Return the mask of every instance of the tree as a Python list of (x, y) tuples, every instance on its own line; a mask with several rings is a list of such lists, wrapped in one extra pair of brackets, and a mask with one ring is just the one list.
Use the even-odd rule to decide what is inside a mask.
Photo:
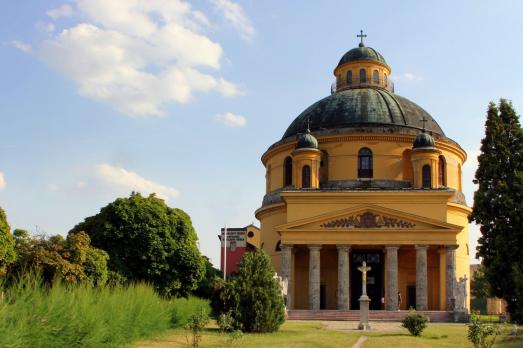
[(485, 273), (485, 277), (488, 281), (493, 295), (506, 300), (512, 319), (521, 322), (523, 318), (523, 249), (519, 246), (523, 245), (523, 132), (517, 115), (510, 102), (501, 99), (498, 108), (494, 103), (489, 104), (485, 129), (485, 136), (482, 141), (481, 152), (478, 158), (479, 165), (475, 177), (474, 183), (478, 184), (478, 189), (474, 195), (474, 205), (471, 220), (480, 225), (481, 234), (477, 250), (477, 256), (482, 258)]
[(9, 265), (13, 263), (16, 259), (15, 244), (14, 240), (10, 232), (10, 227), (7, 221), (6, 215), (3, 209), (0, 207), (0, 278), (4, 276), (6, 273)]
[(55, 279), (59, 279), (69, 284), (88, 284), (96, 286), (103, 286), (107, 282), (108, 274), (107, 264), (108, 256), (106, 252), (91, 246), (89, 237), (84, 231), (69, 235), (66, 240), (61, 235), (56, 235), (49, 238), (42, 236), (32, 237), (24, 230), (16, 229), (13, 234), (18, 255), (17, 260), (10, 269), (9, 278), (13, 280), (20, 276), (25, 272), (34, 270), (40, 273), (47, 284), (51, 284)]
[(211, 299), (215, 289), (215, 283), (217, 279), (221, 279), (221, 271), (213, 267), (213, 266), (208, 257), (202, 255), (204, 262), (205, 268), (205, 272), (197, 288), (193, 291), (193, 295), (197, 296), (201, 298)]
[(70, 235), (84, 230), (91, 238), (92, 243), (95, 247), (105, 250), (109, 255), (109, 269), (123, 278), (133, 281), (144, 281), (152, 283), (161, 294), (168, 296), (186, 296), (198, 285), (205, 271), (203, 260), (196, 245), (197, 237), (189, 216), (181, 210), (168, 207), (164, 201), (152, 195), (145, 197), (133, 192), (129, 198), (120, 198), (102, 208), (99, 214), (87, 218), (71, 230)]
[(241, 260), (238, 273), (228, 280), (222, 293), (222, 298), (224, 302), (225, 313), (230, 313), (233, 319), (235, 328), (247, 332), (272, 332), (277, 331), (285, 319), (285, 313), (283, 299), (279, 283), (274, 277), (275, 272), (272, 266), (269, 256), (257, 248), (255, 251), (245, 254)]

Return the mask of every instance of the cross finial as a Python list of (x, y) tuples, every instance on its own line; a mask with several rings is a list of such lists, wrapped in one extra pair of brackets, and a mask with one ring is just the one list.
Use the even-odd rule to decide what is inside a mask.
[(423, 131), (425, 134), (426, 130), (426, 124), (428, 121), (428, 120), (424, 115), (420, 120), (423, 124), (422, 132)]
[(307, 125), (306, 132), (310, 132), (310, 118), (308, 118), (306, 119)]
[(361, 41), (359, 45), (361, 47), (365, 46), (364, 45), (363, 40), (363, 38), (365, 38), (367, 37), (367, 35), (363, 34), (363, 30), (360, 30), (360, 34), (356, 36), (358, 37), (362, 40)]

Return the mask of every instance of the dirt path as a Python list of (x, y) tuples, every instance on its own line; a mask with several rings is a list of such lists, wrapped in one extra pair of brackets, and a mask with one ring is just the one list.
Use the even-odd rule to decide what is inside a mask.
[(357, 341), (352, 347), (353, 348), (363, 348), (364, 343), (367, 339), (369, 337), (365, 336), (361, 336)]
[[(321, 324), (324, 329), (331, 330), (346, 332), (349, 331), (360, 331), (357, 329), (359, 322), (357, 321), (322, 321)], [(401, 323), (397, 322), (371, 322), (371, 332), (376, 332), (399, 333), (407, 333), (406, 329), (401, 327)]]

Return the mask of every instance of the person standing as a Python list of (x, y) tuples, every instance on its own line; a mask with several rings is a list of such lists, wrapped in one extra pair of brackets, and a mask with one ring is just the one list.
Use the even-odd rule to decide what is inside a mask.
[(399, 311), (401, 307), (402, 299), (401, 293), (398, 290), (397, 294), (398, 298), (398, 308), (397, 310)]

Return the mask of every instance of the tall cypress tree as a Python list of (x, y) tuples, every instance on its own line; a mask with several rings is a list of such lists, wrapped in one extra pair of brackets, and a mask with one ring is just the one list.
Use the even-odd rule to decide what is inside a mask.
[(479, 165), (473, 182), (480, 185), (474, 195), (474, 204), (471, 219), (480, 225), (481, 234), (477, 251), (477, 256), (481, 257), (485, 270), (485, 275), (491, 286), (492, 295), (505, 299), (508, 304), (508, 308), (513, 320), (520, 322), (523, 320), (523, 141), (523, 132), (518, 117), (510, 102), (501, 99), (498, 107), (493, 103), (489, 104), (485, 126), (485, 136), (482, 142), (481, 153), (478, 159)]

